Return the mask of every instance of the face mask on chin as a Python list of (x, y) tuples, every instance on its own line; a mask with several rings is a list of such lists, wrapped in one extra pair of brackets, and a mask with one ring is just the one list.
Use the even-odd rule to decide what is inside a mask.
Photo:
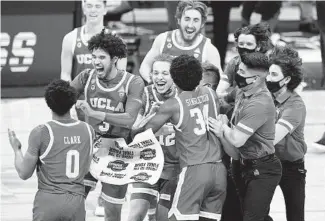
[(239, 88), (243, 88), (254, 83), (254, 81), (250, 82), (252, 83), (247, 83), (247, 79), (253, 78), (257, 77), (255, 76), (248, 77), (246, 78), (236, 73), (235, 77), (235, 81), (237, 85)]
[(281, 87), (280, 83), (284, 78), (280, 80), (275, 82), (270, 81), (266, 81), (266, 84), (268, 89), (271, 93), (275, 93), (285, 86), (285, 85), (284, 83)]

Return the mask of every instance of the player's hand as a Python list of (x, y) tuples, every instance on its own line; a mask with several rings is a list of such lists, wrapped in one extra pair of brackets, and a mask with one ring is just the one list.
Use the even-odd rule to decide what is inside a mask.
[(162, 103), (163, 102), (154, 102), (149, 112), (148, 116), (149, 116), (155, 113), (159, 110), (159, 108)]
[(221, 122), (224, 124), (228, 124), (229, 121), (227, 116), (224, 114), (220, 114), (217, 116), (217, 120), (223, 121)]
[(209, 117), (208, 122), (209, 120), (209, 130), (213, 132), (217, 137), (223, 137), (223, 128), (222, 126), (223, 124), (222, 120), (216, 119)]
[(91, 116), (93, 112), (93, 110), (85, 100), (78, 100), (76, 103), (76, 107), (82, 110), (86, 116)]
[(21, 143), (17, 137), (16, 136), (15, 132), (11, 130), (8, 127), (8, 133), (9, 141), (14, 151), (20, 150), (21, 148)]

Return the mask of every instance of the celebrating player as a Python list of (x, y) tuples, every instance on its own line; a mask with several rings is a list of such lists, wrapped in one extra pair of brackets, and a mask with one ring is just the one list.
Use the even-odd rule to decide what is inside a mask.
[(70, 115), (70, 109), (75, 104), (77, 96), (75, 89), (70, 86), (68, 82), (61, 80), (57, 80), (50, 83), (47, 88), (45, 94), (45, 99), (48, 106), (52, 112), (52, 120), (33, 129), (29, 136), (28, 148), (24, 157), (21, 150), (21, 144), (15, 135), (14, 131), (8, 130), (10, 143), (15, 153), (15, 167), (21, 179), (25, 180), (31, 177), (36, 167), (38, 182), (38, 190), (35, 196), (33, 214), (33, 220), (75, 220), (73, 221), (85, 220), (85, 189), (83, 183), (85, 174), (88, 173), (92, 155), (92, 145), (95, 135), (93, 129), (86, 123), (72, 119)]
[(207, 120), (209, 116), (216, 118), (218, 114), (218, 101), (215, 92), (208, 87), (203, 86), (199, 86), (202, 76), (202, 68), (200, 63), (195, 57), (187, 55), (181, 55), (173, 60), (170, 69), (171, 76), (179, 91), (178, 97), (170, 98), (161, 105), (157, 113), (140, 131), (150, 128), (156, 133), (165, 123), (170, 122), (174, 125), (175, 129), (176, 147), (179, 152), (179, 158), (181, 171), (169, 215), (170, 220), (199, 220), (199, 217), (214, 220), (220, 219), (222, 206), (226, 196), (226, 170), (221, 160), (223, 156), (223, 150), (217, 137), (207, 130)]
[[(207, 6), (202, 2), (194, 0), (188, 0), (186, 1), (180, 1), (176, 11), (176, 17), (179, 27), (178, 29), (162, 33), (157, 36), (150, 50), (145, 57), (140, 68), (140, 74), (147, 82), (151, 82), (150, 75), (152, 68), (152, 63), (154, 62), (154, 58), (160, 54), (164, 53), (175, 57), (184, 54), (192, 55), (202, 62), (208, 61), (219, 69), (220, 73), (222, 73), (220, 62), (220, 58), (218, 50), (212, 44), (210, 39), (201, 34), (201, 30), (205, 25), (207, 18)], [(226, 81), (222, 81), (217, 90), (224, 91), (230, 84)], [(225, 74), (220, 77), (226, 78)]]
[[(148, 213), (150, 220), (155, 220), (155, 215), (158, 196), (159, 200), (157, 214), (157, 220), (168, 220), (168, 211), (170, 208), (172, 195), (175, 191), (176, 187), (176, 179), (179, 172), (179, 165), (176, 148), (175, 147), (175, 134), (171, 125), (166, 125), (166, 129), (170, 129), (169, 133), (161, 135), (157, 137), (163, 150), (165, 162), (161, 178), (156, 184), (152, 185), (144, 183), (137, 183), (133, 185), (130, 206), (132, 212), (129, 215), (129, 221), (143, 220), (148, 211)], [(138, 121), (140, 123), (144, 118), (149, 116), (165, 101), (170, 98), (175, 97), (176, 93), (176, 88), (174, 84), (169, 71), (172, 59), (169, 55), (163, 54), (156, 57), (154, 61), (151, 76), (153, 84), (149, 86), (145, 87), (142, 102), (142, 109), (140, 110), (138, 118), (135, 124), (135, 128)]]
[[(121, 38), (110, 34), (106, 34), (104, 30), (99, 34), (93, 36), (88, 43), (88, 48), (92, 53), (92, 61), (95, 69), (87, 69), (81, 73), (72, 81), (71, 85), (76, 88), (79, 93), (85, 92), (85, 100), (79, 102), (78, 106), (85, 114), (88, 119), (89, 124), (93, 126), (97, 135), (106, 139), (113, 138), (124, 138), (128, 143), (130, 140), (130, 131), (140, 109), (142, 104), (142, 96), (144, 87), (144, 83), (140, 77), (117, 69), (116, 64), (118, 59), (126, 57), (127, 50), (126, 45)], [(102, 191), (101, 196), (105, 201), (105, 219), (119, 221), (121, 214), (121, 207), (125, 200), (127, 185), (114, 185), (106, 183), (102, 183)], [(89, 192), (90, 187), (95, 187), (97, 181), (90, 175), (85, 178), (87, 187), (85, 191)]]

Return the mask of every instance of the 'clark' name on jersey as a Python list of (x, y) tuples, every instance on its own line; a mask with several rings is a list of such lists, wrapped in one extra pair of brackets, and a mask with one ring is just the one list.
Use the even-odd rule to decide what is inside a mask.
[(64, 144), (70, 145), (71, 144), (81, 144), (80, 137), (81, 136), (72, 136), (68, 137), (64, 137)]
[(109, 110), (115, 112), (124, 112), (124, 106), (122, 102), (118, 102), (118, 104), (116, 106), (112, 105), (112, 100), (107, 98), (100, 98), (96, 97), (94, 98), (90, 98), (90, 103), (93, 108), (104, 109)]

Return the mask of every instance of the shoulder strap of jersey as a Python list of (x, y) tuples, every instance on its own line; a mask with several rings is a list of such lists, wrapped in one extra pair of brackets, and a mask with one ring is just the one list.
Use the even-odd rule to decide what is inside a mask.
[(77, 41), (78, 35), (80, 32), (80, 26), (79, 28), (75, 28), (72, 32), (72, 54), (74, 54), (75, 49)]
[(184, 111), (183, 104), (180, 98), (181, 97), (176, 96), (178, 97), (175, 97), (175, 98), (177, 101), (179, 105), (180, 114), (179, 116), (179, 120), (177, 124), (176, 126), (175, 124), (175, 128), (179, 130), (181, 130), (180, 126), (182, 125), (184, 116)]
[(217, 107), (216, 98), (211, 88), (209, 87), (207, 87), (210, 94), (211, 98), (213, 102), (214, 111), (215, 115), (216, 118), (218, 115)]
[(43, 159), (47, 156), (50, 151), (52, 147), (54, 142), (54, 138), (53, 131), (49, 123), (46, 123), (44, 124), (48, 130), (50, 138), (50, 141), (45, 151), (39, 158), (43, 164), (44, 164), (44, 163)]
[(165, 37), (163, 42), (161, 44), (160, 49), (160, 53), (162, 53), (164, 48), (167, 43), (167, 39), (169, 38), (172, 39), (171, 35), (172, 37), (172, 31), (168, 31), (163, 33), (160, 35), (164, 35), (164, 37)]
[(135, 75), (129, 73), (125, 71), (125, 74), (127, 74), (127, 78), (128, 78), (126, 85), (126, 89), (124, 90), (126, 90), (126, 94), (128, 95), (129, 87), (130, 83), (135, 76)]
[(88, 88), (93, 75), (95, 71), (95, 69), (92, 69), (89, 74), (85, 87), (84, 91), (85, 99), (86, 100), (87, 100)]
[(149, 98), (150, 94), (149, 96), (149, 91), (148, 91), (150, 86), (146, 87), (145, 86), (144, 90), (146, 98), (146, 102), (145, 107), (144, 116), (146, 116), (148, 114), (150, 106), (150, 102)]

